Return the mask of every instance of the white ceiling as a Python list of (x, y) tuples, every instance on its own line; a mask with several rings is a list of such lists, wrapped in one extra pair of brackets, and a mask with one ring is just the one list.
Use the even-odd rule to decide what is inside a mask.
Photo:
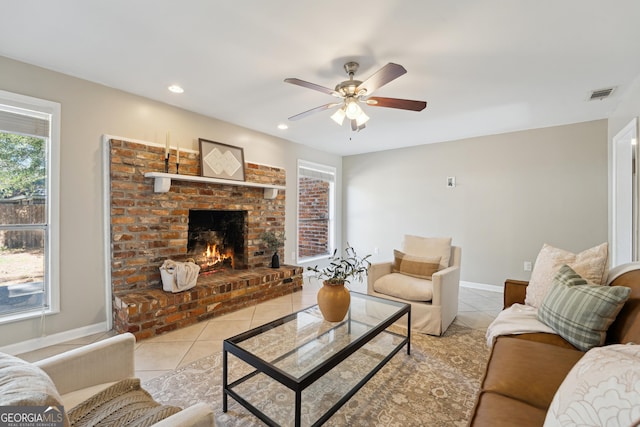
[[(76, 76), (320, 149), (344, 155), (606, 118), (616, 107), (640, 72), (640, 0), (326, 0), (320, 1), (266, 0), (84, 0), (0, 0), (3, 22), (0, 26), (0, 55)], [(420, 113), (385, 108), (365, 107), (371, 119), (364, 131), (352, 135), (346, 124), (341, 128), (330, 119), (331, 111), (324, 111), (290, 124), (287, 131), (276, 129), (287, 117), (335, 100), (331, 96), (282, 82), (290, 76), (332, 88), (347, 77), (342, 64), (353, 59), (362, 65), (356, 77), (362, 81), (388, 62), (401, 63), (409, 72), (375, 92), (377, 96), (427, 100), (429, 106)], [(588, 101), (591, 90), (617, 86), (609, 100)], [(167, 92), (168, 84), (181, 84), (186, 93), (178, 95)]]

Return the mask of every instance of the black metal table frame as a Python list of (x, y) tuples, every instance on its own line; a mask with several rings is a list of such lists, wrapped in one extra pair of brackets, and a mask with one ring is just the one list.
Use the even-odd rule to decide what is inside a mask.
[[(407, 348), (407, 354), (410, 355), (411, 317), (411, 306), (404, 303), (394, 315), (388, 318), (373, 329), (364, 334), (298, 379), (247, 351), (234, 344), (265, 332), (296, 318), (298, 313), (309, 309), (304, 309), (243, 333), (227, 339), (223, 343), (223, 412), (227, 412), (228, 406), (228, 396), (230, 396), (269, 426), (280, 426), (277, 423), (235, 392), (232, 388), (238, 385), (258, 374), (263, 373), (295, 392), (295, 427), (301, 427), (301, 408), (302, 392), (320, 378), (346, 359), (405, 315), (407, 315), (407, 337), (390, 331), (385, 332), (404, 339), (361, 380), (311, 426), (320, 426), (325, 422), (341, 407), (362, 387), (406, 344)], [(228, 379), (228, 352), (257, 369), (229, 384)], [(346, 325), (350, 330), (352, 321), (357, 322), (351, 319), (351, 310), (349, 310), (347, 318), (341, 322), (337, 322), (332, 328), (323, 333), (323, 335), (335, 329)], [(361, 298), (373, 300), (383, 299), (369, 295), (351, 292)], [(296, 351), (299, 346), (291, 351), (284, 354), (273, 362), (276, 362)], [(398, 301), (384, 300), (396, 304), (402, 304)]]

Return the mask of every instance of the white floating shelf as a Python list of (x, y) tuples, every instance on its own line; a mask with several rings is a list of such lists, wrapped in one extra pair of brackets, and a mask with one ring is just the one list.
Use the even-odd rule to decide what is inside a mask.
[(159, 193), (168, 192), (171, 186), (171, 181), (175, 180), (226, 185), (251, 187), (264, 189), (264, 197), (267, 199), (275, 199), (278, 193), (278, 190), (285, 190), (286, 186), (281, 186), (269, 184), (265, 184), (242, 181), (238, 181), (198, 176), (174, 174), (158, 172), (147, 172), (144, 176), (148, 178), (154, 178), (154, 192)]

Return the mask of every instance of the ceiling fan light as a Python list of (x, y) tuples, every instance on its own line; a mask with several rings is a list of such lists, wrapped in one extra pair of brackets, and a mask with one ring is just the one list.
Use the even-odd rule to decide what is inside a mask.
[(363, 126), (370, 118), (361, 110), (360, 114), (356, 117), (356, 124), (357, 122), (358, 127)]
[(338, 109), (332, 116), (331, 114), (331, 119), (335, 121), (338, 125), (342, 125), (344, 121), (346, 114), (343, 106), (343, 108)]
[(355, 119), (362, 113), (363, 113), (361, 108), (356, 100), (352, 98), (348, 98), (346, 102), (345, 112), (347, 117), (351, 120)]

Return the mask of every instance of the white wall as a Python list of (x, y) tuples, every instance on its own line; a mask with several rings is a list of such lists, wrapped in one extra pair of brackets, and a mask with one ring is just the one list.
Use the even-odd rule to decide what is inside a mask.
[(626, 126), (631, 119), (640, 115), (640, 76), (638, 76), (626, 93), (625, 97), (611, 114), (609, 117), (608, 126), (608, 133), (610, 141), (624, 126)]
[[(607, 120), (601, 120), (570, 125), (524, 131), (345, 157), (343, 161), (343, 220), (344, 238), (361, 252), (374, 253), (379, 250), (376, 260), (391, 260), (393, 248), (400, 248), (403, 234), (416, 234), (426, 236), (452, 236), (454, 244), (462, 247), (461, 280), (501, 286), (506, 278), (528, 279), (530, 274), (523, 270), (524, 261), (534, 261), (544, 242), (572, 251), (581, 251), (607, 240)], [(447, 176), (456, 176), (457, 188), (446, 188)]]
[(287, 173), (286, 233), (285, 262), (292, 263), (291, 254), (295, 249), (297, 188), (296, 183), (296, 163), (298, 158), (335, 166), (341, 175), (341, 158), (281, 139), (83, 80), (5, 58), (0, 56), (0, 89), (16, 93), (58, 102), (62, 105), (61, 128), (61, 207), (60, 268), (61, 290), (61, 313), (47, 317), (44, 332), (39, 319), (0, 325), (0, 347), (30, 339), (30, 345), (51, 344), (42, 335), (66, 339), (92, 331), (106, 321), (105, 304), (105, 287), (103, 227), (103, 190), (101, 135), (107, 134), (163, 144), (167, 130), (171, 132), (172, 141), (179, 141), (182, 147), (198, 150), (198, 137), (243, 147), (246, 161), (284, 167)]

